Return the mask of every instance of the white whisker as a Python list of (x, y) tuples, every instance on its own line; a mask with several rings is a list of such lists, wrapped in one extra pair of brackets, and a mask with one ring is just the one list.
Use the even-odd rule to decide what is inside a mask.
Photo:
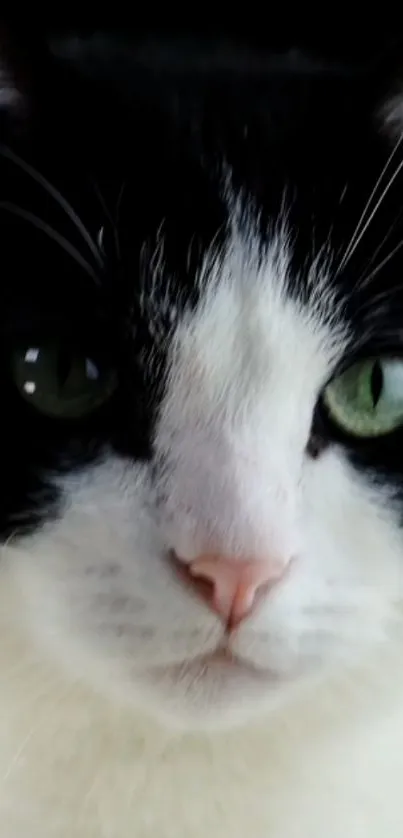
[(31, 212), (11, 203), (2, 201), (0, 204), (0, 210), (13, 214), (30, 223), (35, 226), (50, 238), (56, 242), (64, 251), (68, 253), (71, 258), (84, 269), (89, 276), (98, 284), (100, 280), (93, 268), (74, 246), (43, 220)]
[(44, 720), (42, 718), (41, 722), (31, 728), (31, 729), (25, 737), (13, 756), (3, 776), (3, 782), (7, 781), (16, 766), (20, 760), (30, 741), (33, 737), (37, 731), (43, 724)]
[(403, 160), (394, 175), (390, 180), (381, 197), (377, 203), (375, 209), (371, 214), (369, 220), (365, 222), (366, 215), (380, 185), (389, 167), (403, 140), (403, 133), (392, 150), (381, 172), (369, 197), (345, 252), (339, 267), (339, 271), (344, 267), (355, 251), (375, 213), (388, 191), (403, 164)]
[[(49, 718), (46, 712), (43, 717), (30, 729), (15, 752), (3, 776), (3, 782), (7, 781), (17, 766), (31, 740), (40, 732), (43, 727), (47, 726), (49, 722)], [(66, 691), (64, 688), (54, 704), (58, 709), (69, 697), (73, 690), (73, 686)], [(42, 693), (41, 698), (45, 698), (52, 691), (49, 688), (48, 693)], [(50, 685), (51, 687), (53, 682), (52, 681)]]
[(397, 216), (389, 227), (388, 231), (380, 243), (375, 250), (358, 279), (356, 283), (358, 287), (363, 277), (365, 275), (378, 256), (401, 220), (403, 213), (403, 209)]
[(69, 202), (64, 197), (57, 188), (52, 185), (42, 174), (12, 151), (6, 147), (0, 145), (0, 153), (28, 174), (34, 180), (47, 192), (51, 195), (54, 199), (62, 208), (81, 234), (91, 251), (99, 266), (103, 268), (103, 260), (101, 255), (89, 232)]
[(387, 185), (383, 191), (361, 232), (355, 242), (353, 247), (350, 252), (348, 259), (350, 259), (356, 250), (371, 222), (394, 182), (403, 167), (403, 159), (399, 165), (394, 174), (390, 179)]
[[(401, 240), (398, 245), (394, 248), (382, 262), (378, 264), (374, 270), (368, 275), (364, 279), (361, 284), (361, 288), (368, 284), (391, 259), (395, 256), (398, 251), (400, 251), (403, 246), (403, 240)], [(388, 293), (390, 293), (390, 289), (388, 289)]]

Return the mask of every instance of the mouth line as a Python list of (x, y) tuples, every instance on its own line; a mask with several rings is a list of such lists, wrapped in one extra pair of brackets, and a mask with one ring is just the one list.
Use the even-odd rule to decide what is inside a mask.
[(165, 671), (176, 672), (180, 673), (187, 670), (197, 669), (200, 674), (213, 670), (217, 668), (223, 671), (227, 670), (228, 675), (241, 674), (266, 683), (272, 681), (278, 680), (272, 670), (259, 668), (252, 663), (231, 652), (226, 646), (218, 647), (214, 650), (191, 657), (183, 659), (182, 661), (169, 663), (153, 667), (154, 673)]
[(233, 653), (228, 647), (224, 646), (216, 649), (211, 652), (194, 657), (190, 662), (199, 662), (207, 664), (217, 664), (230, 667), (236, 669), (247, 671), (255, 676), (260, 676), (264, 678), (273, 677), (273, 673), (268, 669), (263, 669), (258, 667), (251, 662)]

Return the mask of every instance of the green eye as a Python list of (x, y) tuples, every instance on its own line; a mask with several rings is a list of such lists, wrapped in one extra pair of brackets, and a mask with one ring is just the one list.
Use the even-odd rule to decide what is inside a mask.
[(333, 421), (346, 432), (355, 436), (364, 438), (380, 436), (391, 432), (403, 424), (403, 361), (397, 359), (377, 358), (357, 363), (329, 384), (324, 392), (324, 403)]
[(116, 376), (113, 369), (97, 364), (92, 358), (57, 345), (47, 346), (28, 346), (14, 351), (12, 355), (12, 374), (20, 395), (40, 412), (50, 417), (65, 419), (81, 418), (96, 410), (108, 400), (116, 388)]

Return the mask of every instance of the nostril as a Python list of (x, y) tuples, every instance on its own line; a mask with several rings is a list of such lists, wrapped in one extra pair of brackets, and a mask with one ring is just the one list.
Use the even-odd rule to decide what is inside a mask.
[(245, 560), (224, 556), (205, 556), (193, 561), (190, 568), (195, 577), (200, 577), (211, 580), (213, 585), (212, 608), (232, 626), (236, 625), (248, 616), (260, 598), (279, 577), (279, 568), (272, 563), (253, 560)]
[(187, 585), (193, 589), (223, 620), (226, 624), (232, 626), (237, 625), (248, 616), (259, 601), (282, 577), (285, 571), (284, 565), (271, 561), (245, 560), (225, 556), (205, 555), (187, 564), (174, 556), (174, 562), (177, 573)]
[(214, 585), (212, 581), (202, 576), (195, 576), (192, 572), (192, 568), (191, 564), (181, 561), (172, 550), (170, 556), (176, 576), (195, 593), (208, 604), (210, 604), (213, 598), (214, 590)]

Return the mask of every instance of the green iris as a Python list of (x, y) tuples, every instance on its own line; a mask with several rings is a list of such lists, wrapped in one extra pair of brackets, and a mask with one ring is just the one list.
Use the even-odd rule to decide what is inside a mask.
[(88, 415), (105, 403), (114, 392), (116, 385), (116, 376), (114, 370), (107, 366), (97, 364), (93, 359), (81, 353), (72, 351), (67, 347), (52, 344), (45, 346), (28, 346), (15, 350), (12, 355), (12, 372), (15, 383), (21, 396), (40, 412), (50, 417), (65, 419), (80, 418)]
[(391, 432), (403, 424), (403, 360), (388, 358), (374, 358), (357, 363), (331, 382), (324, 391), (324, 403), (332, 420), (344, 431), (357, 437), (377, 437)]

